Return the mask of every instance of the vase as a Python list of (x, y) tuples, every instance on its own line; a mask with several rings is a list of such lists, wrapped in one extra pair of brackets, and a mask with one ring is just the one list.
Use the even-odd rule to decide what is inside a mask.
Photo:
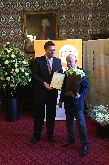
[(95, 123), (96, 131), (96, 135), (101, 138), (108, 138), (109, 136), (109, 125), (103, 126), (96, 122)]
[(19, 99), (17, 95), (16, 89), (10, 88), (8, 90), (7, 88), (6, 95), (6, 120), (10, 122), (13, 122), (19, 120), (20, 116), (20, 108)]

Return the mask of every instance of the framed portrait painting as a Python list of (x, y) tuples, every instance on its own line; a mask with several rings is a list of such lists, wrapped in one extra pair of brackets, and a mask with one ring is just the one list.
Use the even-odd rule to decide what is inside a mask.
[(24, 49), (26, 53), (34, 52), (34, 40), (55, 40), (59, 39), (59, 34), (58, 17), (58, 11), (25, 11), (23, 12), (24, 22), (23, 26), (24, 34)]

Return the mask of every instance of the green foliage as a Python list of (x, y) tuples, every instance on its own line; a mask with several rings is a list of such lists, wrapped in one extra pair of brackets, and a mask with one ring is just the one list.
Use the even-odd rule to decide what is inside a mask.
[(29, 68), (29, 64), (28, 60), (23, 52), (13, 44), (11, 44), (8, 42), (5, 44), (4, 44), (0, 50), (0, 88), (7, 88), (5, 87), (11, 88), (15, 88), (19, 85), (20, 86), (24, 86), (31, 82), (31, 72)]

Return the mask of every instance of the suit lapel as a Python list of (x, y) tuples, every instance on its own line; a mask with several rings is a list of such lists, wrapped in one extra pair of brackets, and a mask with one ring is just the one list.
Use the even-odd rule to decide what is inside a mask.
[(56, 71), (57, 65), (56, 58), (53, 58), (52, 71)]
[[(45, 68), (46, 71), (49, 72), (47, 64), (47, 61), (45, 56), (42, 56), (42, 67)], [(55, 71), (57, 71), (57, 60), (54, 56), (53, 60), (52, 69), (52, 73)]]
[(42, 66), (45, 70), (48, 74), (49, 72), (47, 64), (46, 56), (42, 56)]
[(46, 58), (47, 57), (43, 56), (41, 57), (42, 61), (41, 59), (42, 65), (42, 67), (46, 70), (48, 70)]

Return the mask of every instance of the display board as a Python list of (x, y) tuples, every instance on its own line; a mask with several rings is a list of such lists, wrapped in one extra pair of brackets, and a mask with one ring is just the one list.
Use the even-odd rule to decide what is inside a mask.
[[(70, 52), (71, 54), (71, 52), (76, 54), (77, 55), (78, 55), (77, 61), (77, 65), (80, 67), (82, 67), (82, 39), (67, 39), (65, 40), (51, 40), (54, 42), (55, 46), (55, 57), (56, 57), (60, 58), (62, 62), (62, 66), (65, 67), (66, 67), (66, 57)], [(46, 41), (47, 43), (47, 40), (34, 40), (34, 46), (35, 52), (35, 56), (41, 56), (45, 54), (44, 45)]]

